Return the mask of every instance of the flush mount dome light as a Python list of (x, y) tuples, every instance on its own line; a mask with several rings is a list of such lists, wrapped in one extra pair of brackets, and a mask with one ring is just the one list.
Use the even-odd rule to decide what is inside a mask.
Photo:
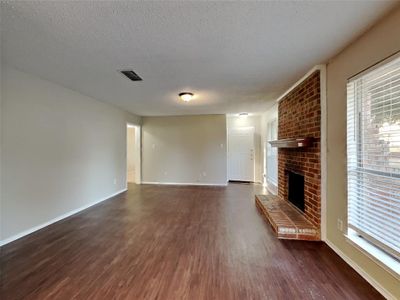
[(239, 113), (239, 117), (247, 117), (248, 115), (248, 113), (246, 112), (241, 112), (243, 113)]
[(187, 102), (191, 101), (194, 95), (193, 93), (187, 92), (181, 92), (180, 94), (179, 92), (179, 96), (183, 101)]

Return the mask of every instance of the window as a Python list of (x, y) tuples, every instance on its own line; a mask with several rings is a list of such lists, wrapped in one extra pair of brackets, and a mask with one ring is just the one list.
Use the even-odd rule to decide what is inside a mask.
[(348, 177), (348, 223), (349, 229), (355, 232), (364, 239), (398, 260), (400, 256), (400, 57), (397, 56), (374, 67), (354, 77), (348, 81), (347, 90), (347, 139)]
[(272, 145), (268, 142), (277, 139), (277, 120), (275, 119), (267, 124), (267, 143), (266, 141), (267, 147), (267, 182), (273, 184), (271, 185), (277, 186), (278, 184), (278, 171), (277, 148), (270, 146)]

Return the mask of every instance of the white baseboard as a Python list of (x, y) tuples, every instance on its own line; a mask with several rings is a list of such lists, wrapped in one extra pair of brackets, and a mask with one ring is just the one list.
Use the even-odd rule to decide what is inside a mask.
[(222, 183), (224, 184), (218, 183), (203, 183), (197, 182), (193, 183), (187, 182), (189, 183), (168, 182), (156, 182), (142, 181), (141, 184), (160, 185), (169, 185), (188, 186), (226, 186), (229, 184), (227, 183)]
[(380, 293), (387, 299), (392, 300), (396, 300), (396, 297), (393, 295), (388, 291), (379, 283), (373, 278), (363, 269), (358, 265), (350, 258), (346, 255), (338, 248), (331, 242), (329, 240), (325, 240), (325, 243), (348, 264), (358, 273)]
[(68, 212), (53, 219), (49, 221), (33, 227), (27, 230), (21, 232), (17, 234), (5, 239), (0, 241), (0, 246), (3, 246), (14, 241), (32, 233), (43, 228), (61, 220), (80, 212), (92, 206), (109, 199), (121, 193), (126, 191), (128, 189), (123, 189), (115, 193), (104, 198), (102, 198), (98, 200), (74, 210)]

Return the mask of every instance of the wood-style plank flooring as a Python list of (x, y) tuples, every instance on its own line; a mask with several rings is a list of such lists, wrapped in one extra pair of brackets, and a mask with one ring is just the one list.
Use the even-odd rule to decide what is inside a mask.
[(271, 228), (263, 221), (254, 204), (254, 194), (260, 192), (261, 187), (242, 184), (231, 184), (227, 187), (184, 187), (143, 185), (138, 186), (131, 184), (128, 191), (87, 210), (3, 247), (1, 255), (1, 299), (218, 299), (382, 299), (380, 295), (363, 279), (322, 242), (280, 241), (273, 236)]

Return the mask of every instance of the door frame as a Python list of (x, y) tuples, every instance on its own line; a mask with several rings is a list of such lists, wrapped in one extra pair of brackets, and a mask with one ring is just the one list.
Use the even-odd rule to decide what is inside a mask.
[(255, 178), (256, 178), (255, 174), (256, 170), (255, 157), (256, 148), (255, 139), (255, 127), (253, 126), (238, 126), (240, 127), (236, 127), (230, 128), (228, 129), (227, 140), (227, 182), (232, 181), (230, 180), (234, 181), (236, 180), (230, 179), (230, 162), (229, 164), (230, 156), (230, 151), (229, 147), (230, 143), (229, 141), (231, 134), (232, 131), (243, 129), (251, 129), (251, 131), (253, 135), (253, 168), (252, 181), (249, 182), (255, 183)]

